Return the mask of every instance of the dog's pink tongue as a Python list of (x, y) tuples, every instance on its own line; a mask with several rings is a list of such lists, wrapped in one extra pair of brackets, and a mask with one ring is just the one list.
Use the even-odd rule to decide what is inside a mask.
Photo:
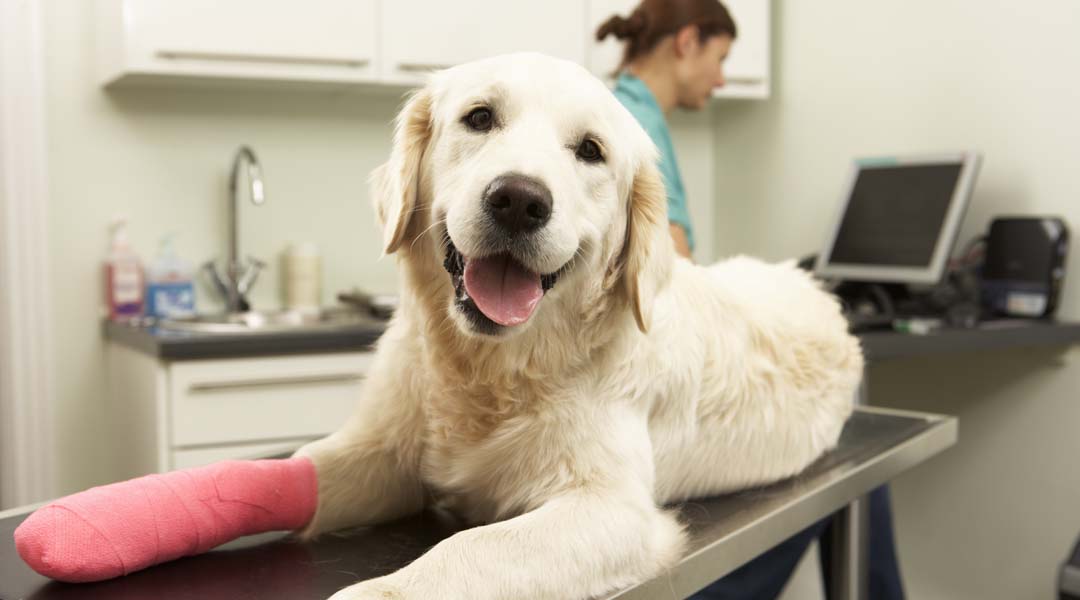
[(543, 294), (540, 275), (527, 270), (507, 255), (500, 255), (491, 257), (467, 260), (464, 273), (464, 283), (466, 291), (481, 311), (491, 320), (501, 325), (510, 326), (525, 322), (530, 317)]

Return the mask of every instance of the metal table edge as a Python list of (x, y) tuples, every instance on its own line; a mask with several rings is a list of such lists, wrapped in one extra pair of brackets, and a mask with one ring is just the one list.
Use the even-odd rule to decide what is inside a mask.
[(768, 514), (684, 557), (669, 571), (651, 580), (606, 596), (606, 600), (655, 600), (659, 598), (685, 598), (749, 561), (777, 544), (907, 470), (936, 455), (955, 444), (958, 437), (957, 418), (951, 416), (876, 407), (857, 407), (857, 411), (924, 419), (934, 425), (855, 468), (849, 476), (829, 483), (800, 498), (792, 500)]
[(0, 511), (0, 520), (24, 515), (28, 514), (49, 503), (53, 500), (47, 500), (39, 502), (12, 508)]

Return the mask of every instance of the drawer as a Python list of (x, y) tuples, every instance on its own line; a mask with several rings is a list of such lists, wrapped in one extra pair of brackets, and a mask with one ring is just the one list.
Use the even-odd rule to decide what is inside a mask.
[(179, 447), (249, 442), (270, 442), (283, 439), (314, 438), (329, 434), (343, 424), (358, 402), (365, 374), (373, 358), (370, 352), (179, 362), (169, 366), (169, 416), (170, 446)]
[(302, 446), (312, 440), (306, 439), (267, 443), (234, 445), (182, 450), (177, 450), (171, 453), (170, 470), (198, 467), (224, 460), (250, 460), (290, 455)]

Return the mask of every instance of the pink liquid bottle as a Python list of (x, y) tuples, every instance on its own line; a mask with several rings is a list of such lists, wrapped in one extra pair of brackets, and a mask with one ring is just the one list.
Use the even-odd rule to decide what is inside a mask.
[(144, 306), (144, 276), (143, 269), (138, 257), (131, 248), (127, 233), (127, 218), (117, 216), (110, 225), (111, 242), (109, 254), (105, 264), (106, 284), (106, 298), (110, 320), (123, 321), (135, 319), (142, 315)]

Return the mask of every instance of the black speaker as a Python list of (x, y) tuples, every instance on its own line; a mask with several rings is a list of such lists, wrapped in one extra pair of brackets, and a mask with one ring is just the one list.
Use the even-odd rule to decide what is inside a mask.
[(1069, 231), (1064, 221), (1055, 217), (1009, 217), (995, 219), (990, 225), (981, 277), (982, 301), (986, 309), (997, 315), (1038, 318), (1051, 316), (1056, 310), (1065, 274), (1065, 262), (1068, 249)]

